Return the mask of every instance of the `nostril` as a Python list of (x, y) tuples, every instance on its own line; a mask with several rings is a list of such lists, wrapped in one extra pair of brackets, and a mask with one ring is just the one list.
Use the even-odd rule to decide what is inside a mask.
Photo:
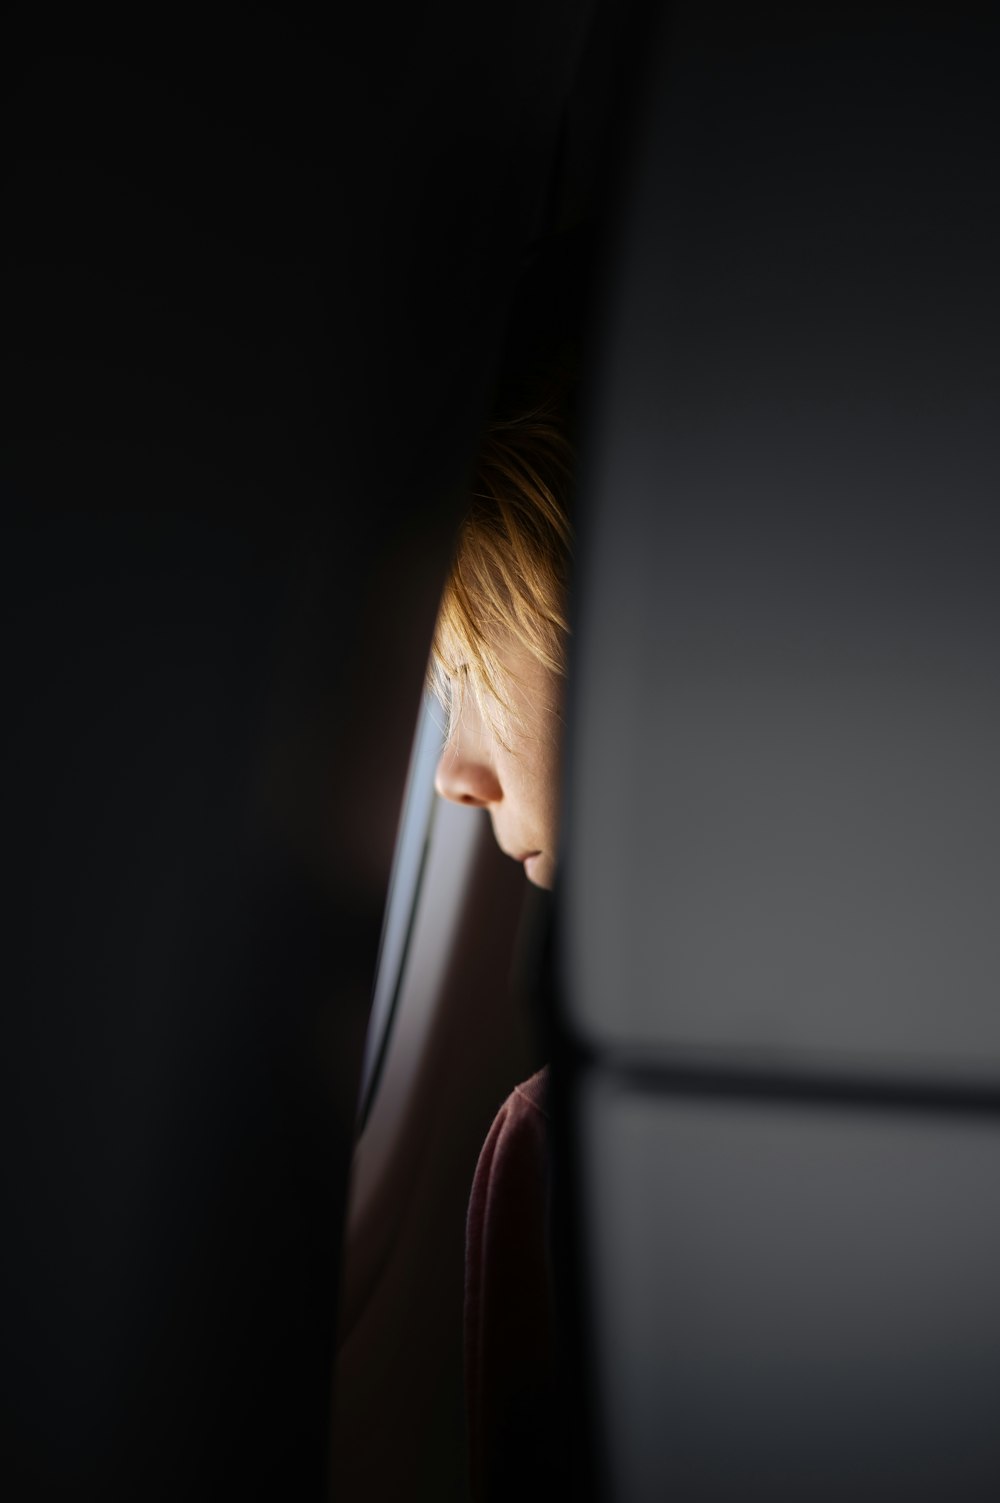
[(486, 762), (465, 756), (453, 755), (449, 758), (443, 758), (438, 766), (435, 787), (439, 795), (453, 803), (472, 808), (481, 808), (497, 802), (501, 795), (500, 786), (495, 774)]

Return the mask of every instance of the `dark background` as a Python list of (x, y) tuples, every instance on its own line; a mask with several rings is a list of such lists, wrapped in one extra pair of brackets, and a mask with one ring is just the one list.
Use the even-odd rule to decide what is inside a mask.
[[(584, 226), (568, 307), (586, 283), (596, 206), (603, 200), (631, 11), (564, 4), (430, 5), (387, 17), (261, 4), (145, 12), (123, 22), (23, 5), (5, 11), (3, 46), (2, 541), (4, 960), (2, 1453), (6, 1496), (14, 1498), (318, 1497), (324, 1489), (340, 1235), (362, 1042), (394, 831), (435, 606), (479, 426), (522, 335), (508, 335), (512, 306), (553, 238)], [(529, 294), (560, 337), (559, 285)]]

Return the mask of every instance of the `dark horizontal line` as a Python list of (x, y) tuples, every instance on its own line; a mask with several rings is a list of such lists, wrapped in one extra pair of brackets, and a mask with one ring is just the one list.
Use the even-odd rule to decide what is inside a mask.
[(974, 1115), (1000, 1115), (1000, 1078), (992, 1080), (937, 1076), (873, 1068), (827, 1068), (813, 1063), (718, 1060), (705, 1056), (694, 1058), (660, 1054), (649, 1057), (624, 1050), (602, 1050), (576, 1043), (567, 1045), (563, 1059), (571, 1070), (597, 1074), (642, 1093), (665, 1097), (708, 1098), (781, 1103)]

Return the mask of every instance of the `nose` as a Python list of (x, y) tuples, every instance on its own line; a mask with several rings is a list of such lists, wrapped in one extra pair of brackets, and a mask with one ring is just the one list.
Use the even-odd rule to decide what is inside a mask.
[(499, 802), (502, 797), (502, 787), (488, 758), (465, 750), (460, 739), (455, 739), (446, 746), (438, 764), (435, 777), (435, 788), (438, 794), (454, 802), (475, 807), (486, 807)]

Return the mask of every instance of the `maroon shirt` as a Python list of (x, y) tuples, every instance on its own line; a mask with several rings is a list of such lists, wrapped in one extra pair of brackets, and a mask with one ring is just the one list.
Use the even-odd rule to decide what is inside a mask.
[(553, 1314), (548, 1226), (550, 1161), (548, 1099), (548, 1068), (516, 1088), (498, 1113), (480, 1155), (471, 1193), (467, 1222), (465, 1320), (466, 1389), (472, 1495), (477, 1501), (526, 1496), (534, 1479), (541, 1494), (551, 1471), (555, 1420)]

